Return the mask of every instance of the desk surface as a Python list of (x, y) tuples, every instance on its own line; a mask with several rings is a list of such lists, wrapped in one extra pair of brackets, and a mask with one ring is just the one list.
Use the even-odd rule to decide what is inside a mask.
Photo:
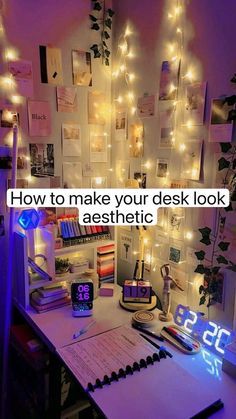
[[(236, 402), (236, 381), (222, 371), (220, 359), (203, 348), (200, 353), (194, 356), (183, 354), (168, 343), (164, 344), (174, 354), (174, 361), (199, 381), (199, 392), (210, 389), (216, 394), (216, 399), (220, 397), (225, 404), (225, 408), (213, 415), (215, 419), (230, 419), (235, 416)], [(26, 311), (20, 309), (26, 319), (50, 349), (55, 351), (67, 345), (75, 343), (77, 340), (73, 340), (72, 335), (79, 329), (90, 322), (92, 318), (73, 318), (71, 312), (71, 307), (67, 306), (53, 311), (40, 314), (31, 309)], [(125, 419), (145, 419), (144, 409), (145, 403), (137, 410), (140, 398), (134, 400), (126, 395), (124, 403), (121, 403), (120, 396), (123, 390), (127, 392), (127, 387), (114, 384), (107, 389), (106, 388), (96, 391), (91, 396), (97, 405), (109, 419), (115, 419), (118, 417)], [(78, 340), (86, 339), (90, 337), (130, 322), (132, 314), (120, 308), (119, 303), (120, 288), (116, 287), (115, 293), (113, 297), (99, 297), (94, 303), (94, 313), (93, 318), (96, 319), (96, 324), (90, 328), (88, 332), (79, 338)], [(129, 377), (131, 386), (136, 394), (138, 389), (142, 389), (142, 375), (141, 373), (136, 376), (140, 378)], [(153, 387), (154, 395), (156, 391), (162, 391), (165, 398), (165, 393), (168, 389), (161, 389), (161, 377), (159, 377), (159, 387), (155, 382)], [(155, 327), (155, 331), (160, 330), (164, 325), (157, 320)], [(178, 400), (174, 400), (173, 394), (173, 403), (178, 403)], [(157, 319), (158, 310), (154, 311)], [(178, 380), (178, 376), (172, 378)], [(132, 404), (134, 411), (132, 416)], [(156, 412), (156, 418), (158, 418), (158, 412)], [(127, 411), (127, 406), (131, 407)]]

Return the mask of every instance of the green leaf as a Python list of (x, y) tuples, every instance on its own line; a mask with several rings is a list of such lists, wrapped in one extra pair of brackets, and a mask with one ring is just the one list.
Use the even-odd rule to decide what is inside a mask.
[(108, 47), (105, 41), (103, 41), (103, 44), (107, 49)]
[(233, 106), (236, 102), (236, 95), (234, 95), (226, 97), (224, 101), (230, 106)]
[(226, 212), (234, 211), (233, 210), (232, 204), (231, 201), (229, 206), (224, 208)]
[(230, 162), (223, 157), (221, 157), (218, 161), (218, 170), (220, 171), (224, 169), (229, 167), (230, 166)]
[(99, 2), (95, 2), (94, 6), (94, 10), (100, 11), (101, 9), (102, 11), (102, 7), (100, 3)]
[(92, 30), (98, 31), (100, 28), (100, 26), (96, 23), (94, 23), (91, 27)]
[(206, 298), (207, 297), (203, 296), (200, 298), (199, 305), (201, 305), (205, 304), (206, 300)]
[(204, 287), (202, 284), (199, 288), (199, 294), (202, 294), (203, 290), (204, 292)]
[(228, 116), (227, 121), (232, 121), (236, 120), (236, 110), (232, 109), (231, 111), (230, 109)]
[(211, 229), (208, 227), (203, 227), (205, 228), (200, 228), (199, 231), (202, 235), (203, 237), (207, 236), (208, 238), (211, 232)]
[(109, 39), (110, 37), (109, 33), (106, 31), (104, 31), (103, 34), (105, 38), (105, 39)]
[(109, 59), (107, 57), (105, 60), (105, 65), (108, 66), (109, 66)]
[(198, 264), (198, 265), (194, 271), (195, 272), (200, 274), (204, 274), (205, 273), (205, 269), (203, 264)]
[(107, 11), (108, 15), (111, 17), (116, 13), (111, 9), (109, 8)]
[(101, 57), (101, 53), (98, 51), (94, 51), (94, 58), (100, 58)]
[(110, 30), (112, 26), (112, 20), (109, 18), (105, 20), (105, 24)]
[(97, 20), (98, 19), (94, 16), (90, 14), (89, 16), (91, 20), (91, 21), (96, 22)]
[(221, 152), (226, 153), (232, 148), (232, 147), (231, 143), (220, 143), (221, 151)]
[(209, 237), (206, 236), (204, 237), (199, 241), (202, 243), (208, 246), (209, 245), (211, 244), (211, 239), (210, 241)]
[(106, 57), (109, 57), (110, 55), (110, 51), (106, 49), (105, 48), (104, 54), (105, 52)]
[(205, 252), (201, 250), (202, 251), (195, 252), (195, 254), (198, 260), (204, 260), (205, 254)]
[(219, 272), (220, 268), (219, 266), (216, 266), (212, 268), (212, 272), (213, 274), (217, 274)]
[(228, 265), (228, 261), (224, 256), (220, 255), (216, 258), (216, 259), (218, 263), (223, 264), (224, 264)]
[(223, 251), (227, 251), (230, 244), (230, 242), (225, 242), (221, 241), (218, 245), (219, 248)]
[(211, 274), (211, 269), (206, 267), (204, 268), (205, 272), (205, 275), (210, 276)]
[(89, 48), (94, 51), (98, 50), (98, 45), (97, 44), (93, 44), (92, 47)]

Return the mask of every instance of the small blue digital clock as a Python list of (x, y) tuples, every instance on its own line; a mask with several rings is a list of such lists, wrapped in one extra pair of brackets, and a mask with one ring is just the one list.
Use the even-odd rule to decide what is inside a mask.
[(201, 313), (196, 313), (187, 307), (182, 305), (178, 305), (174, 317), (175, 323), (180, 326), (183, 326), (188, 333), (201, 342), (212, 351), (216, 353), (220, 356), (224, 356), (224, 350), (225, 346), (233, 341), (234, 331), (223, 328), (215, 323), (215, 322), (204, 319)]

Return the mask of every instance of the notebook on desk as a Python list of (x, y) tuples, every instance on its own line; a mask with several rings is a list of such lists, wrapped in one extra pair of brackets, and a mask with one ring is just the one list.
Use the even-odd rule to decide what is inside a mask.
[(208, 391), (202, 391), (202, 384), (176, 363), (173, 358), (158, 357), (154, 347), (142, 338), (137, 331), (132, 329), (128, 326), (122, 326), (117, 328), (74, 344), (70, 345), (58, 350), (59, 355), (86, 391), (89, 391), (91, 396), (102, 411), (110, 419), (134, 419), (172, 419), (179, 419), (190, 418), (216, 402), (220, 398)]

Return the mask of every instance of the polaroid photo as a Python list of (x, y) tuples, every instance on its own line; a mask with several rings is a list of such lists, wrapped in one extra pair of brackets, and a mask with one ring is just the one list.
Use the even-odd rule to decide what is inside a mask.
[(211, 118), (209, 130), (209, 142), (232, 142), (233, 122), (228, 120), (229, 113), (234, 107), (227, 104), (224, 99), (213, 99), (211, 103)]

